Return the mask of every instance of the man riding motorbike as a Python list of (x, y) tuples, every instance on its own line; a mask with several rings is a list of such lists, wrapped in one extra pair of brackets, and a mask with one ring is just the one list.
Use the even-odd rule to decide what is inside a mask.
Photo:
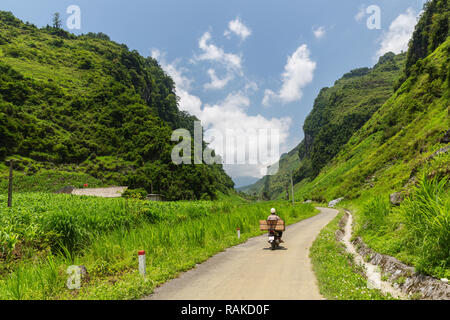
[[(267, 220), (269, 221), (278, 220), (282, 220), (276, 213), (275, 207), (271, 209), (271, 213), (268, 217)], [(283, 232), (281, 231), (275, 231), (278, 235), (280, 239), (280, 242), (282, 243), (285, 241), (281, 240), (281, 239)]]

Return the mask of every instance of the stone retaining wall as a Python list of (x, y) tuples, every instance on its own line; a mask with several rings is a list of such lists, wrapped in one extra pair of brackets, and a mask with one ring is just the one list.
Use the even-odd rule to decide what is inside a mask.
[[(385, 276), (387, 276), (393, 287), (399, 290), (409, 296), (414, 298), (428, 300), (450, 300), (450, 285), (438, 279), (418, 273), (414, 268), (403, 263), (393, 257), (376, 252), (367, 246), (360, 237), (356, 237), (352, 242), (359, 254), (363, 257), (367, 258), (370, 263), (379, 266)], [(339, 223), (339, 228), (336, 232), (336, 240), (341, 241), (345, 233), (345, 228), (348, 218), (348, 213), (344, 214)]]

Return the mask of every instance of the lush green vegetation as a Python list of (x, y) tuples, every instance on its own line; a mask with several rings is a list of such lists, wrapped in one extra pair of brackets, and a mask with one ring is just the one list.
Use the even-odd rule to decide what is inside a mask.
[(410, 75), (414, 65), (421, 59), (423, 59), (433, 52), (450, 36), (450, 2), (447, 0), (432, 0), (434, 1), (429, 1), (424, 4), (424, 11), (416, 26), (412, 39), (409, 44), (405, 72), (405, 77), (402, 78), (401, 81), (406, 79)]
[[(56, 192), (69, 185), (78, 188), (82, 188), (86, 184), (90, 187), (101, 187), (105, 186), (102, 181), (84, 173), (52, 170), (44, 170), (32, 175), (28, 175), (18, 172), (14, 172), (13, 185), (13, 192), (39, 192), (43, 190), (47, 192)], [(4, 171), (1, 176), (0, 185), (0, 193), (7, 193), (8, 187), (7, 171)]]
[(371, 289), (367, 288), (367, 281), (363, 276), (364, 270), (354, 262), (352, 255), (346, 252), (344, 245), (336, 240), (335, 233), (338, 228), (338, 224), (342, 216), (341, 212), (322, 230), (312, 245), (310, 252), (310, 256), (313, 264), (313, 268), (318, 280), (320, 292), (325, 298), (336, 300), (373, 300), (388, 299), (392, 298), (382, 294), (379, 290)]
[[(2, 267), (0, 271), (0, 299), (66, 299), (79, 298), (114, 299), (137, 298), (150, 293), (155, 286), (192, 267), (225, 248), (242, 242), (252, 236), (259, 235), (259, 219), (265, 219), (271, 207), (275, 206), (281, 217), (289, 224), (313, 216), (317, 212), (312, 205), (292, 205), (286, 202), (247, 203), (237, 199), (230, 201), (170, 202), (150, 202), (123, 198), (109, 199), (35, 193), (17, 194), (14, 208), (6, 208), (4, 196), (0, 196), (0, 258)], [(79, 290), (69, 290), (64, 286), (67, 279), (66, 268), (71, 265), (86, 265), (91, 280)], [(147, 252), (148, 276), (144, 280), (137, 271), (137, 251), (143, 249)], [(241, 228), (241, 239), (237, 239), (236, 227)]]
[(418, 171), (431, 165), (434, 169), (429, 169), (429, 175), (447, 175), (449, 171), (448, 156), (444, 155), (430, 158), (432, 154), (446, 145), (444, 137), (450, 126), (450, 118), (448, 117), (450, 72), (449, 73), (450, 57), (449, 51), (450, 43), (450, 38), (432, 54), (419, 62), (422, 66), (422, 72), (413, 74), (401, 87), (365, 125), (357, 132), (351, 138), (331, 164), (324, 168), (317, 178), (310, 182), (304, 181), (298, 189), (302, 197), (309, 197), (321, 199), (332, 199), (343, 196), (352, 199), (362, 196), (367, 197), (401, 190)]
[[(7, 176), (6, 158), (16, 158), (16, 191), (54, 191), (67, 184), (98, 186), (106, 184), (125, 184), (146, 190), (130, 191), (125, 198), (111, 200), (33, 193), (15, 195), (13, 209), (5, 208), (6, 196), (0, 196), (0, 298), (17, 299), (98, 298), (135, 298), (151, 292), (154, 287), (224, 248), (259, 234), (257, 221), (267, 215), (267, 209), (274, 205), (288, 224), (315, 214), (312, 205), (289, 206), (287, 202), (246, 203), (235, 195), (231, 202), (226, 194), (233, 185), (220, 166), (175, 166), (170, 162), (171, 128), (184, 127), (192, 130), (193, 118), (178, 110), (173, 82), (152, 58), (144, 58), (100, 33), (76, 37), (56, 28), (39, 29), (21, 22), (8, 13), (0, 12), (0, 173), (2, 178)], [(450, 277), (449, 192), (450, 152), (442, 152), (449, 142), (450, 68), (449, 6), (447, 0), (432, 0), (425, 5), (425, 11), (417, 25), (407, 53), (401, 55), (385, 54), (373, 68), (360, 68), (347, 73), (331, 87), (321, 91), (304, 126), (305, 138), (294, 150), (282, 157), (278, 174), (259, 181), (244, 191), (261, 198), (284, 197), (290, 172), (295, 168), (296, 201), (311, 199), (322, 202), (345, 196), (346, 200), (340, 204), (354, 210), (357, 234), (376, 251), (394, 256), (424, 273), (439, 277)], [(311, 256), (323, 296), (334, 299), (382, 299), (380, 292), (368, 290), (358, 268), (335, 240), (338, 217), (321, 232), (311, 249)], [(92, 278), (78, 292), (65, 289), (66, 267), (73, 264), (85, 264)], [(160, 192), (169, 199), (221, 199), (215, 202), (150, 203), (138, 200), (145, 191)], [(138, 275), (136, 252), (144, 248), (148, 253), (149, 274), (145, 281)], [(396, 208), (389, 203), (389, 194), (393, 192), (401, 192), (407, 198)], [(6, 179), (1, 180), (0, 193), (6, 191)], [(237, 240), (235, 227), (240, 227), (243, 237)]]
[[(299, 150), (300, 160), (290, 164), (290, 168), (297, 168), (294, 178), (301, 193), (300, 198), (311, 198), (322, 201), (345, 195), (355, 199), (361, 195), (360, 189), (370, 188), (374, 185), (391, 185), (377, 182), (377, 177), (372, 174), (383, 169), (384, 165), (400, 171), (403, 179), (398, 179), (398, 175), (393, 173), (388, 179), (405, 183), (406, 176), (415, 168), (422, 165), (431, 153), (444, 146), (446, 142), (439, 143), (450, 126), (448, 115), (450, 70), (448, 49), (449, 17), (448, 1), (433, 0), (425, 4), (424, 12), (417, 25), (407, 53), (395, 56), (391, 52), (383, 56), (373, 68), (360, 68), (347, 73), (330, 88), (324, 88), (317, 97), (313, 108), (304, 125), (305, 139), (294, 150)], [(284, 190), (274, 183), (274, 187), (266, 181), (272, 180), (276, 181), (280, 177), (266, 177), (245, 190), (250, 193), (257, 192), (262, 193), (266, 186), (277, 198)], [(401, 159), (406, 159), (409, 163), (403, 164)], [(402, 67), (406, 60), (406, 68)]]
[[(141, 187), (147, 190), (163, 194), (167, 199), (214, 199), (219, 191), (226, 192), (235, 185), (224, 172), (221, 165), (174, 165), (171, 160), (171, 151), (175, 143), (170, 141), (173, 128), (186, 128), (192, 131), (195, 118), (178, 109), (173, 80), (163, 71), (156, 60), (150, 57), (145, 58), (124, 46), (111, 41), (104, 34), (91, 34), (76, 36), (57, 28), (48, 27), (39, 29), (33, 25), (23, 23), (8, 12), (0, 12), (0, 163), (11, 157), (22, 160), (14, 167), (28, 176), (41, 173), (45, 170), (53, 170), (83, 173), (89, 175), (105, 184), (126, 185), (134, 188)], [(36, 190), (32, 186), (24, 190)]]
[(448, 178), (441, 179), (435, 178), (430, 179), (423, 177), (413, 189), (411, 195), (398, 207), (392, 206), (387, 198), (375, 198), (365, 203), (360, 210), (357, 232), (372, 248), (379, 252), (398, 257), (404, 262), (415, 266), (418, 271), (440, 278), (450, 278), (450, 194), (448, 190)]
[(301, 167), (296, 176), (296, 182), (308, 177), (315, 177), (320, 171), (340, 150), (357, 130), (363, 126), (366, 122), (383, 104), (391, 95), (394, 82), (401, 73), (405, 58), (405, 54), (396, 55), (392, 53), (387, 53), (379, 59), (378, 63), (371, 69), (367, 68), (356, 69), (346, 74), (331, 87), (322, 89), (315, 101), (312, 111), (306, 119), (303, 128), (305, 135), (304, 145), (299, 151), (301, 159), (306, 158), (310, 159), (309, 164)]

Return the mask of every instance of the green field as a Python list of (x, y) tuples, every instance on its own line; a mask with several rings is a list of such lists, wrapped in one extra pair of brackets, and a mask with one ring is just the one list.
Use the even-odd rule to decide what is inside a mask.
[[(151, 202), (121, 198), (111, 199), (66, 195), (57, 195), (42, 193), (21, 193), (15, 195), (13, 208), (6, 208), (6, 195), (0, 195), (0, 299), (135, 299), (151, 293), (156, 285), (174, 277), (228, 247), (260, 234), (258, 220), (266, 218), (271, 207), (276, 207), (279, 214), (288, 224), (313, 216), (317, 211), (312, 205), (300, 204), (293, 206), (287, 202), (271, 202), (249, 203), (237, 198), (227, 198), (220, 201), (176, 202)], [(71, 265), (85, 265), (91, 278), (79, 290), (68, 290), (65, 285), (68, 277), (66, 270)], [(138, 274), (137, 250), (145, 250), (147, 259), (147, 275), (145, 279)], [(242, 238), (237, 238), (236, 230), (239, 226)]]

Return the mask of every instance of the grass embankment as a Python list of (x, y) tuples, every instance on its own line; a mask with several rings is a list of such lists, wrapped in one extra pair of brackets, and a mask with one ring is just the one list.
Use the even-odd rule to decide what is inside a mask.
[[(82, 188), (86, 183), (90, 187), (103, 187), (107, 185), (101, 181), (85, 173), (75, 172), (68, 172), (49, 170), (45, 170), (33, 175), (28, 175), (14, 171), (13, 184), (13, 191), (16, 192), (20, 190), (20, 192), (38, 192), (44, 190), (49, 193), (55, 192), (69, 185), (78, 188)], [(6, 193), (8, 189), (8, 184), (7, 173), (5, 172), (0, 173), (0, 185), (0, 193)]]
[(336, 240), (335, 233), (338, 228), (338, 224), (343, 215), (342, 211), (322, 230), (314, 242), (311, 248), (310, 253), (314, 271), (318, 280), (320, 292), (326, 299), (341, 300), (375, 300), (390, 299), (378, 290), (367, 288), (367, 281), (362, 275), (364, 271), (360, 266), (356, 265), (351, 254), (346, 252), (344, 245)]
[[(377, 252), (392, 256), (407, 264), (415, 267), (417, 271), (439, 278), (450, 278), (450, 200), (449, 183), (447, 178), (430, 178), (423, 177), (399, 206), (391, 205), (388, 195), (372, 198), (368, 200), (360, 199), (356, 201), (344, 201), (341, 205), (352, 209), (354, 218), (354, 236), (361, 236), (367, 245)], [(326, 297), (330, 299), (379, 299), (386, 298), (377, 291), (368, 289), (360, 267), (354, 265), (351, 255), (346, 252), (342, 244), (337, 242), (335, 238), (335, 232), (342, 214), (339, 214), (327, 227), (323, 229), (314, 243), (311, 250), (311, 258), (321, 292)]]
[(413, 266), (420, 272), (439, 278), (450, 278), (450, 204), (449, 179), (445, 178), (422, 178), (412, 190), (410, 195), (397, 207), (390, 204), (388, 196), (378, 197), (356, 206), (356, 234), (361, 236), (364, 241), (373, 249), (378, 252), (396, 257), (403, 262)]
[[(240, 201), (227, 201), (173, 202), (159, 203), (120, 199), (106, 199), (35, 193), (16, 195), (13, 209), (5, 208), (6, 196), (0, 195), (0, 258), (2, 267), (0, 271), (0, 299), (133, 299), (151, 293), (155, 286), (177, 276), (181, 272), (189, 269), (225, 248), (245, 241), (250, 237), (260, 234), (258, 220), (266, 218), (270, 208), (274, 206), (288, 224), (313, 216), (317, 212), (310, 204), (298, 204), (294, 207), (286, 202), (245, 203)], [(68, 277), (66, 270), (69, 265), (86, 265), (90, 278), (79, 290), (68, 290), (65, 285)], [(145, 250), (147, 259), (147, 276), (144, 280), (137, 271), (137, 250)], [(241, 238), (237, 240), (236, 227), (241, 228)]]

